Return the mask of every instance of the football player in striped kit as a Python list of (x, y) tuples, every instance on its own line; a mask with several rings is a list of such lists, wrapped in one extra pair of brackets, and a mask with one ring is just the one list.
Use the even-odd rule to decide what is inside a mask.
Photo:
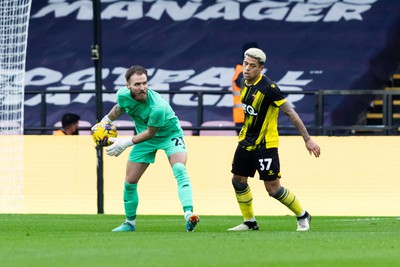
[(241, 99), (245, 115), (245, 121), (238, 138), (239, 142), (235, 152), (231, 170), (233, 174), (232, 182), (238, 203), (244, 219), (243, 223), (227, 230), (233, 231), (254, 230), (259, 229), (254, 213), (252, 204), (253, 200), (251, 189), (247, 183), (248, 177), (253, 177), (257, 171), (269, 195), (288, 207), (297, 217), (297, 231), (306, 231), (310, 229), (311, 216), (302, 206), (300, 202), (290, 190), (282, 186), (280, 182), (281, 175), (278, 150), (279, 136), (277, 128), (278, 124), (278, 114), (280, 110), (288, 116), (303, 138), (307, 150), (316, 157), (320, 156), (321, 150), (317, 143), (311, 138), (304, 124), (293, 107), (284, 97), (276, 83), (261, 73), (264, 67), (266, 56), (262, 50), (257, 48), (250, 48), (244, 52), (243, 69), (243, 78), (241, 84)]

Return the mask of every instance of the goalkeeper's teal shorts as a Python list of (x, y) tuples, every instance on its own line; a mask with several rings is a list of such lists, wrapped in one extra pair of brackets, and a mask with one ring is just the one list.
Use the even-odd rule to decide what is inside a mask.
[(187, 152), (185, 143), (183, 137), (180, 132), (179, 135), (172, 135), (168, 137), (154, 137), (148, 140), (138, 144), (134, 145), (130, 153), (128, 160), (129, 162), (146, 163), (154, 163), (155, 161), (156, 152), (163, 149), (167, 156), (168, 157), (173, 154), (181, 152)]

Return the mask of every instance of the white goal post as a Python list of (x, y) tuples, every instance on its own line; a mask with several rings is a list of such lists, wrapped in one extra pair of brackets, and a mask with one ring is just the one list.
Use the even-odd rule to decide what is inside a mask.
[(30, 16), (31, 0), (1, 0), (0, 7), (0, 140), (2, 147), (0, 154), (0, 213), (15, 213), (23, 211), (23, 132), (25, 72), (26, 53), (29, 21)]

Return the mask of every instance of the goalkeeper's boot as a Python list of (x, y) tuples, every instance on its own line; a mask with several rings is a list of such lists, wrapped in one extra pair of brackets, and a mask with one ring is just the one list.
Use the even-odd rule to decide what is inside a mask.
[(306, 211), (304, 215), (300, 217), (297, 217), (297, 231), (308, 231), (310, 228), (310, 223), (312, 218), (310, 214)]
[(126, 232), (135, 231), (136, 227), (128, 222), (125, 222), (116, 228), (111, 231), (113, 232)]
[(191, 214), (186, 220), (186, 231), (189, 232), (193, 232), (194, 230), (194, 229), (199, 222), (200, 220), (199, 216), (194, 214)]
[(227, 231), (240, 231), (255, 230), (259, 230), (259, 226), (258, 226), (256, 221), (244, 221), (243, 223), (235, 227), (227, 229), (229, 230)]

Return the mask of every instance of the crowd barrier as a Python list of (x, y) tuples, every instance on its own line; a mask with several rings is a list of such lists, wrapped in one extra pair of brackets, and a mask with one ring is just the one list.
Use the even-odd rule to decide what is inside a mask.
[[(313, 137), (323, 150), (320, 159), (310, 156), (300, 136), (282, 136), (280, 140), (280, 150), (282, 185), (294, 192), (305, 208), (315, 215), (396, 216), (400, 215), (400, 202), (398, 170), (398, 160), (400, 152), (400, 137), (394, 136), (331, 137), (321, 136)], [(97, 210), (96, 167), (96, 152), (94, 144), (90, 136), (29, 136), (23, 136), (23, 178), (21, 182), (22, 195), (17, 198), (21, 205), (17, 213), (96, 214)], [(187, 136), (188, 160), (187, 167), (193, 186), (195, 210), (199, 215), (241, 215), (239, 210), (231, 183), (231, 163), (237, 140), (235, 136)], [(177, 195), (176, 182), (164, 153), (159, 150), (155, 164), (151, 165), (141, 179), (138, 187), (140, 200), (138, 214), (183, 214)], [(104, 214), (124, 214), (122, 197), (125, 169), (128, 153), (126, 150), (120, 157), (104, 156)], [(254, 197), (254, 208), (256, 215), (291, 215), (290, 211), (274, 199), (268, 196), (261, 181), (256, 177), (249, 181)], [(0, 206), (0, 213), (6, 212)]]
[[(311, 133), (317, 135), (327, 135), (331, 136), (340, 135), (397, 135), (399, 130), (399, 122), (393, 120), (393, 99), (400, 96), (400, 90), (320, 90), (312, 91), (282, 91), (287, 96), (307, 96), (313, 98), (314, 105), (312, 115), (313, 119), (313, 123), (306, 126)], [(326, 113), (325, 106), (328, 97), (349, 97), (364, 98), (368, 97), (371, 101), (378, 98), (382, 100), (382, 115), (381, 124), (371, 125), (366, 124), (342, 125), (331, 125), (325, 122), (324, 118)], [(182, 126), (185, 131), (190, 132), (194, 135), (199, 135), (201, 131), (235, 131), (238, 127), (231, 125), (208, 125), (204, 120), (204, 97), (207, 95), (220, 95), (231, 94), (231, 91), (207, 91), (203, 90), (193, 91), (164, 91), (159, 91), (162, 94), (193, 94), (199, 103), (195, 106), (196, 119), (195, 123)], [(46, 98), (47, 95), (68, 94), (72, 96), (80, 94), (89, 94), (94, 95), (95, 90), (29, 90), (24, 93), (29, 97), (36, 96), (40, 96), (40, 126), (24, 125), (24, 134), (48, 134), (57, 129), (56, 125), (48, 125), (47, 120), (48, 116)], [(290, 122), (286, 125), (282, 124), (278, 126), (279, 131), (287, 135), (298, 134), (295, 128)], [(85, 124), (79, 129), (87, 132), (91, 127)], [(122, 126), (118, 129), (125, 130), (132, 130), (133, 127)], [(115, 91), (103, 91), (103, 94), (115, 94)], [(367, 112), (368, 104), (366, 104), (365, 113)], [(231, 120), (231, 118), (227, 118), (225, 121)], [(362, 116), (362, 114), (357, 114), (357, 116)], [(92, 111), (98, 113), (100, 111)], [(349, 112), (345, 110), (342, 112)]]

